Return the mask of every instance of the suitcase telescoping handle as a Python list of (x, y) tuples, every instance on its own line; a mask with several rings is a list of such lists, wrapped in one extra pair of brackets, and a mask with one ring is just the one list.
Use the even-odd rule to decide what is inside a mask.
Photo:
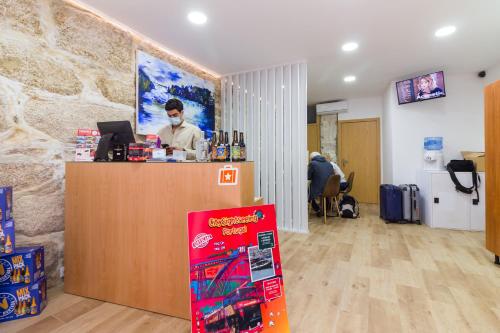
[[(410, 222), (414, 221), (413, 220), (413, 210), (411, 206), (412, 206), (410, 201)], [(410, 200), (413, 200), (413, 186), (411, 185), (409, 185), (410, 191)]]

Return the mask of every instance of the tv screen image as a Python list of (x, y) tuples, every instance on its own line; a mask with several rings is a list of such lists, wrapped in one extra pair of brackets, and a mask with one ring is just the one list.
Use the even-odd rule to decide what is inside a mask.
[(398, 100), (399, 104), (404, 104), (436, 98), (445, 97), (446, 95), (443, 71), (437, 72), (420, 76), (410, 79), (397, 82), (396, 85), (398, 96)]

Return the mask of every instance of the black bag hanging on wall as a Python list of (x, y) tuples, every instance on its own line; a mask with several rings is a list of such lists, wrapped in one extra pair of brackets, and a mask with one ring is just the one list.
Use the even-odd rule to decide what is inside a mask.
[[(476, 191), (477, 198), (472, 200), (474, 205), (478, 205), (480, 200), (479, 196), (478, 187), (478, 182), (480, 185), (480, 178), (476, 171), (473, 161), (469, 160), (451, 160), (447, 165), (447, 170), (449, 173), (452, 180), (455, 185), (456, 190), (467, 194), (471, 194)], [(472, 176), (472, 187), (466, 187), (461, 184), (455, 174), (455, 172), (471, 172)]]

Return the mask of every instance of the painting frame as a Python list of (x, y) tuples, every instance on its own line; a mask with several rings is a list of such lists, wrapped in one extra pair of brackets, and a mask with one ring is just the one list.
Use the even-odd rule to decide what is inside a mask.
[(182, 101), (184, 105), (184, 117), (186, 121), (198, 127), (205, 132), (207, 138), (215, 129), (215, 108), (216, 84), (212, 81), (198, 76), (165, 60), (152, 55), (143, 50), (136, 49), (136, 91), (135, 134), (140, 135), (157, 134), (160, 129), (170, 124), (168, 117), (164, 109), (165, 102), (171, 98), (176, 98)]

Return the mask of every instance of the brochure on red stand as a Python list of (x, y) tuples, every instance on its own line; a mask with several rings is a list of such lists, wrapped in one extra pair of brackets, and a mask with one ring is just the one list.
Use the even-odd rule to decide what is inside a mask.
[(192, 325), (192, 333), (229, 333), (233, 332), (248, 333), (258, 332), (273, 333), (290, 333), (288, 321), (274, 204), (259, 206), (188, 213), (188, 220)]

